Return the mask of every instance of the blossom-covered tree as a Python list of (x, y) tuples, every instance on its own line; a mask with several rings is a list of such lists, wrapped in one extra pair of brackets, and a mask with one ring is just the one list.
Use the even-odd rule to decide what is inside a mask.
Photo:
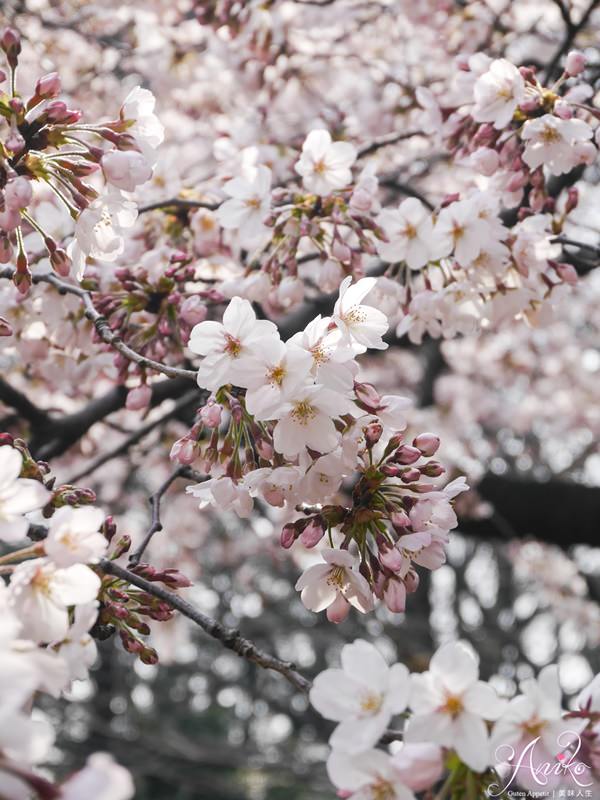
[[(0, 798), (126, 799), (137, 795), (126, 747), (90, 746), (72, 772), (54, 768), (57, 708), (101, 681), (101, 669), (155, 676), (157, 662), (176, 670), (195, 628), (259, 672), (276, 676), (280, 722), (299, 710), (330, 722), (327, 773), (339, 797), (369, 800), (508, 797), (513, 787), (534, 792), (594, 792), (600, 785), (598, 660), (597, 552), (600, 361), (597, 196), (600, 137), (599, 3), (588, 0), (422, 0), (268, 0), (97, 5), (41, 2), (10, 5), (0, 37), (0, 365)], [(541, 655), (533, 619), (521, 654), (505, 633), (539, 610), (553, 626)], [(506, 579), (526, 590), (503, 608), (497, 573), (503, 564)], [(321, 645), (307, 645), (308, 629), (325, 630)], [(256, 635), (234, 627), (242, 617), (255, 620)], [(232, 585), (239, 601), (216, 614)], [(258, 726), (260, 712), (239, 711)], [(484, 633), (504, 647), (486, 647)]]

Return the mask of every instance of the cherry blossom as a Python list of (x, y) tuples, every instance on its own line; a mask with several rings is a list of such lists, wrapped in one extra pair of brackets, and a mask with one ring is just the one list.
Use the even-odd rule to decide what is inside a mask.
[(353, 284), (351, 277), (346, 277), (340, 286), (338, 299), (334, 307), (333, 320), (348, 339), (359, 346), (357, 352), (364, 352), (367, 348), (380, 349), (386, 349), (387, 345), (382, 339), (388, 328), (388, 322), (386, 316), (379, 310), (367, 305), (362, 305), (361, 302), (373, 288), (376, 282), (376, 278), (364, 278)]
[(255, 171), (254, 175), (250, 180), (239, 176), (225, 183), (224, 190), (231, 198), (223, 203), (217, 211), (217, 218), (222, 227), (229, 229), (238, 229), (244, 242), (250, 243), (256, 240), (266, 229), (263, 223), (270, 209), (271, 197), (270, 191), (271, 185), (271, 172), (269, 168), (261, 165)]
[(399, 663), (389, 667), (377, 649), (366, 641), (357, 640), (341, 649), (341, 669), (327, 669), (318, 675), (310, 692), (310, 702), (321, 715), (339, 723), (329, 740), (333, 749), (352, 754), (367, 750), (378, 742), (394, 715), (402, 713), (407, 706), (409, 691), (409, 674), (405, 666)]
[(340, 622), (347, 616), (351, 605), (363, 614), (372, 609), (373, 605), (372, 593), (366, 579), (356, 570), (357, 560), (347, 551), (324, 548), (321, 553), (325, 563), (313, 565), (306, 570), (296, 583), (296, 589), (301, 592), (301, 599), (305, 606), (316, 613), (326, 609), (329, 621)]
[(475, 102), (473, 117), (479, 122), (492, 122), (495, 128), (502, 129), (510, 122), (517, 107), (525, 99), (525, 83), (518, 69), (506, 59), (498, 59), (491, 62), (487, 71), (478, 77), (474, 85), (473, 91)]
[(527, 144), (522, 158), (532, 170), (544, 164), (552, 174), (559, 175), (569, 171), (579, 163), (585, 163), (588, 159), (593, 160), (595, 156), (595, 147), (589, 151), (580, 149), (592, 138), (592, 129), (587, 123), (579, 119), (561, 119), (553, 115), (547, 114), (535, 120), (529, 120), (525, 123), (521, 137)]
[(17, 449), (4, 444), (0, 449), (0, 539), (9, 543), (17, 542), (25, 538), (29, 523), (23, 515), (41, 508), (50, 498), (50, 494), (39, 481), (31, 479), (19, 477), (23, 464), (23, 457)]
[(81, 563), (87, 564), (95, 562), (104, 555), (107, 549), (107, 542), (105, 537), (98, 531), (104, 520), (104, 513), (99, 509), (87, 507), (75, 508), (66, 506), (57, 510), (51, 519), (48, 531), (48, 535), (44, 543), (45, 552), (57, 567), (68, 567), (74, 564)]
[(485, 721), (497, 719), (502, 713), (503, 705), (492, 687), (478, 679), (478, 663), (474, 654), (461, 643), (449, 643), (438, 650), (431, 660), (429, 671), (412, 676), (410, 706), (413, 712), (406, 729), (406, 742), (436, 742), (443, 746), (455, 749), (460, 758), (472, 769), (479, 772), (485, 770), (490, 762), (489, 736)]
[(309, 191), (321, 195), (325, 195), (336, 189), (342, 189), (352, 181), (351, 168), (356, 159), (356, 150), (349, 142), (333, 142), (330, 133), (325, 130), (313, 130), (308, 135), (302, 147), (302, 153), (299, 160), (295, 166), (296, 171), (302, 176), (304, 187)]
[(408, 198), (399, 205), (398, 210), (384, 209), (378, 217), (378, 221), (387, 236), (388, 242), (377, 241), (377, 250), (383, 259), (390, 262), (403, 261), (412, 269), (416, 270), (421, 268), (430, 260), (433, 232), (433, 223), (431, 214), (417, 198)]

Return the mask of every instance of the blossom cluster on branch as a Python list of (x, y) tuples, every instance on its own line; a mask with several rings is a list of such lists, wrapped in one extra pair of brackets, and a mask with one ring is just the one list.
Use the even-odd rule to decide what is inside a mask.
[[(559, 790), (573, 792), (569, 796), (591, 797), (600, 784), (598, 739), (600, 703), (600, 675), (577, 696), (573, 711), (564, 710), (557, 666), (546, 666), (537, 677), (521, 681), (521, 693), (508, 700), (500, 697), (492, 685), (479, 679), (478, 659), (471, 647), (461, 641), (445, 644), (433, 655), (427, 672), (411, 673), (401, 662), (389, 666), (375, 646), (361, 639), (341, 648), (341, 668), (329, 668), (317, 676), (310, 692), (311, 705), (325, 718), (338, 723), (330, 738), (331, 752), (326, 766), (340, 798), (400, 800), (414, 800), (416, 791), (440, 798), (507, 797), (521, 788), (542, 797)], [(374, 750), (394, 717), (403, 717), (402, 744)]]

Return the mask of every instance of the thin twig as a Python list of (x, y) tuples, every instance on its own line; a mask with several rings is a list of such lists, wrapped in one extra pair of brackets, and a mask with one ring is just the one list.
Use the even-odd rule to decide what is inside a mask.
[(571, 239), (561, 235), (551, 239), (551, 243), (571, 246), (594, 253), (596, 255), (600, 256), (600, 246), (594, 245)]
[(138, 213), (141, 214), (155, 210), (168, 209), (170, 208), (185, 209), (201, 208), (214, 211), (219, 208), (220, 203), (211, 203), (203, 201), (198, 201), (179, 198), (171, 198), (166, 200), (156, 202), (143, 206), (138, 209)]
[(137, 549), (129, 556), (129, 565), (134, 566), (139, 563), (154, 534), (162, 531), (163, 527), (160, 516), (161, 502), (164, 495), (177, 478), (184, 477), (185, 471), (185, 466), (179, 465), (168, 477), (154, 493), (150, 496), (149, 500), (152, 511), (151, 524), (144, 538)]
[[(197, 375), (195, 371), (163, 364), (141, 355), (125, 344), (120, 336), (112, 330), (108, 321), (95, 307), (90, 292), (79, 287), (61, 280), (52, 273), (33, 275), (32, 280), (34, 284), (45, 283), (50, 284), (62, 294), (71, 294), (77, 296), (83, 304), (86, 318), (92, 322), (101, 339), (120, 353), (126, 358), (144, 369), (149, 369), (166, 375), (170, 377), (185, 377), (195, 381)], [(12, 278), (16, 271), (11, 267), (5, 267), (0, 270), (0, 278)]]
[(395, 144), (399, 142), (415, 136), (424, 136), (423, 132), (417, 130), (415, 131), (411, 131), (395, 133), (391, 133), (374, 140), (358, 150), (357, 157), (359, 159), (371, 154), (384, 147)]
[(117, 446), (111, 450), (103, 454), (68, 479), (67, 483), (72, 485), (94, 472), (99, 468), (109, 461), (127, 452), (133, 445), (137, 443), (156, 428), (175, 416), (182, 410), (194, 402), (199, 403), (200, 396), (198, 391), (191, 391), (184, 395), (168, 412), (154, 420), (149, 422), (132, 433)]
[(597, 6), (600, 0), (593, 0), (583, 14), (578, 23), (574, 23), (568, 10), (561, 0), (554, 0), (555, 4), (558, 6), (566, 27), (564, 38), (545, 70), (546, 82), (549, 83), (556, 72), (562, 58), (567, 52), (575, 40), (577, 36), (584, 28), (587, 24), (591, 15)]
[(151, 582), (107, 559), (101, 559), (99, 566), (104, 572), (126, 581), (167, 603), (196, 624), (206, 633), (243, 658), (266, 669), (273, 670), (280, 673), (294, 686), (302, 692), (308, 692), (312, 683), (295, 669), (295, 665), (270, 654), (257, 647), (253, 642), (243, 637), (237, 629), (227, 627), (204, 614), (178, 595)]

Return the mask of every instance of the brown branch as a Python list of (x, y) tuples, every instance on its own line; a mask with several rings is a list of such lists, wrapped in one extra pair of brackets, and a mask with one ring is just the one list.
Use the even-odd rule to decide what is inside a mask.
[(362, 158), (375, 152), (384, 147), (395, 144), (399, 142), (415, 136), (424, 136), (423, 131), (412, 131), (391, 133), (374, 140), (358, 150), (357, 155), (358, 159)]
[(153, 203), (143, 206), (138, 209), (138, 213), (141, 214), (155, 210), (169, 209), (171, 208), (188, 210), (195, 208), (201, 208), (214, 211), (220, 207), (221, 203), (211, 203), (203, 201), (198, 201), (179, 198), (171, 198), (166, 200)]
[(182, 397), (168, 412), (131, 433), (121, 443), (111, 450), (103, 454), (79, 471), (66, 481), (69, 484), (75, 484), (85, 477), (91, 474), (109, 461), (127, 452), (132, 446), (140, 441), (155, 429), (178, 414), (193, 403), (199, 404), (200, 398), (200, 392), (193, 390)]
[(49, 418), (47, 413), (34, 404), (21, 392), (17, 390), (0, 377), (0, 400), (7, 405), (19, 412), (21, 417), (31, 423), (32, 427), (40, 427), (49, 424)]
[(160, 516), (161, 502), (164, 495), (175, 481), (179, 478), (185, 476), (187, 469), (183, 466), (178, 466), (161, 485), (149, 498), (152, 512), (151, 524), (144, 538), (136, 550), (130, 554), (128, 561), (130, 566), (134, 566), (138, 564), (155, 533), (162, 531), (163, 527)]
[(308, 692), (312, 683), (295, 669), (295, 665), (270, 654), (261, 649), (251, 641), (243, 637), (237, 629), (227, 627), (204, 614), (178, 595), (142, 578), (134, 573), (107, 559), (102, 559), (99, 566), (106, 573), (119, 578), (166, 602), (196, 624), (207, 634), (243, 658), (263, 668), (279, 672), (296, 688), (303, 692)]
[(587, 8), (578, 23), (574, 23), (569, 11), (561, 0), (554, 0), (555, 4), (558, 6), (566, 26), (565, 34), (563, 40), (545, 70), (545, 79), (547, 83), (551, 81), (554, 76), (557, 72), (561, 60), (573, 44), (577, 36), (586, 26), (593, 12), (599, 4), (600, 0), (593, 0)]
[[(45, 283), (50, 284), (62, 294), (71, 294), (78, 297), (83, 304), (86, 318), (92, 322), (101, 339), (120, 353), (126, 358), (144, 369), (149, 369), (166, 375), (170, 377), (185, 377), (195, 381), (197, 376), (195, 371), (162, 364), (139, 354), (122, 341), (120, 336), (112, 330), (108, 321), (95, 307), (90, 292), (80, 287), (61, 280), (51, 273), (33, 275), (32, 279), (34, 284)], [(0, 278), (13, 278), (15, 271), (12, 267), (5, 267), (0, 270)]]

